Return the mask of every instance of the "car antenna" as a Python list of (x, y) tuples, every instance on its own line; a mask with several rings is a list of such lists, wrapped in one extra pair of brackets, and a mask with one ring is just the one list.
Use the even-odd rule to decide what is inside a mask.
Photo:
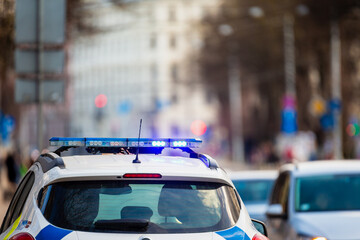
[(137, 148), (136, 157), (133, 161), (133, 163), (141, 163), (141, 162), (138, 158), (139, 150), (140, 146), (139, 146), (141, 131), (142, 123), (142, 119), (140, 119), (139, 133), (138, 137), (138, 141)]

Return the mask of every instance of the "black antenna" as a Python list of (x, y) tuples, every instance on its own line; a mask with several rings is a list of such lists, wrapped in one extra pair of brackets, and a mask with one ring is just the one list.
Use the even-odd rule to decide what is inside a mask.
[(142, 119), (140, 119), (140, 125), (139, 129), (138, 142), (137, 148), (136, 157), (133, 161), (133, 163), (140, 163), (142, 162), (138, 159), (139, 149), (140, 146), (139, 145), (140, 137), (141, 133)]

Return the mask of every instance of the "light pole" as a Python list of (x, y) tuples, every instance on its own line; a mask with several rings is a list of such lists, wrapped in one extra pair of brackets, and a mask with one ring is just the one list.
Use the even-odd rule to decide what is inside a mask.
[(229, 86), (229, 92), (230, 112), (231, 128), (233, 132), (232, 137), (232, 160), (243, 163), (245, 162), (244, 143), (243, 139), (242, 122), (242, 103), (241, 84), (238, 58), (235, 56), (230, 56), (228, 62)]
[(283, 20), (283, 24), (284, 46), (284, 63), (285, 83), (285, 87), (286, 91), (285, 96), (293, 98), (295, 101), (296, 97), (296, 88), (295, 84), (296, 72), (295, 68), (296, 64), (295, 59), (295, 54), (294, 31), (294, 22), (293, 18), (291, 14), (285, 14)]
[(341, 46), (339, 26), (338, 21), (334, 20), (331, 23), (331, 64), (332, 96), (335, 105), (339, 105), (333, 110), (334, 126), (333, 133), (334, 155), (334, 159), (343, 159), (342, 142), (342, 123), (340, 107), (341, 93)]
[(43, 45), (42, 41), (43, 21), (42, 15), (43, 9), (43, 0), (38, 0), (37, 25), (37, 52), (38, 50), (37, 59), (37, 90), (36, 88), (37, 94), (38, 111), (37, 116), (37, 134), (38, 148), (40, 152), (43, 150), (43, 129), (44, 125), (43, 104), (43, 83), (42, 85), (43, 77), (43, 57), (42, 59)]
[[(230, 124), (232, 132), (231, 141), (231, 155), (232, 161), (241, 163), (245, 163), (244, 143), (243, 139), (242, 122), (242, 103), (241, 84), (239, 68), (239, 63), (238, 58), (236, 55), (237, 42), (232, 42), (229, 47), (230, 51), (227, 62), (228, 70), (228, 80), (229, 94)], [(227, 24), (223, 24), (219, 26), (219, 33), (224, 36), (229, 36), (233, 34), (233, 30), (231, 26)]]

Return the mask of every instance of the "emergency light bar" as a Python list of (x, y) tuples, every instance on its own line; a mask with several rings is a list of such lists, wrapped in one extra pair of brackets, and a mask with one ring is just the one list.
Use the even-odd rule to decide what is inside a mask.
[(149, 147), (170, 148), (186, 148), (184, 147), (193, 148), (197, 148), (201, 146), (202, 140), (198, 139), (174, 139), (170, 138), (164, 139), (142, 138), (138, 139), (139, 138), (72, 138), (54, 137), (49, 140), (50, 146), (65, 147), (113, 147), (125, 147), (131, 148), (136, 147), (145, 148)]

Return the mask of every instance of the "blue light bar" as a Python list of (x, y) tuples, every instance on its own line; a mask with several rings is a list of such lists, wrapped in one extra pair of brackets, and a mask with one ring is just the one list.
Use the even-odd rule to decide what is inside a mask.
[(74, 147), (78, 147), (82, 146), (89, 147), (137, 147), (139, 144), (139, 147), (149, 147), (172, 148), (184, 148), (182, 147), (197, 148), (201, 146), (202, 140), (198, 139), (163, 139), (141, 138), (140, 139), (134, 138), (64, 138), (54, 137), (49, 140), (51, 146), (55, 146), (59, 147), (63, 146)]

